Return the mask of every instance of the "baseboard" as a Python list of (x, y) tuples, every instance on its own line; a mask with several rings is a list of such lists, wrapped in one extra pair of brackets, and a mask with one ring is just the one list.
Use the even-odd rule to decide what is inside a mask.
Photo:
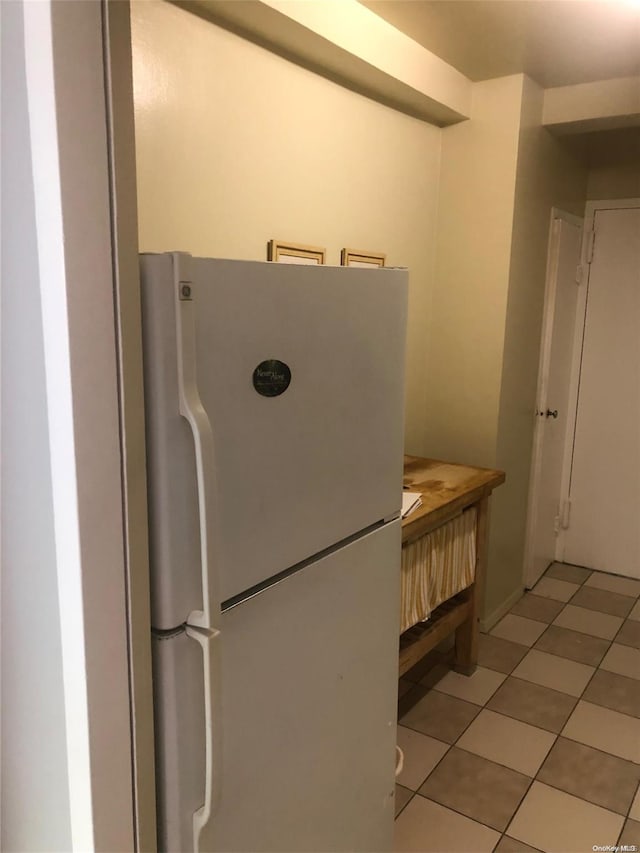
[(480, 620), (480, 630), (483, 632), (489, 632), (497, 623), (511, 608), (522, 596), (525, 588), (521, 587), (517, 589), (491, 613), (484, 618)]

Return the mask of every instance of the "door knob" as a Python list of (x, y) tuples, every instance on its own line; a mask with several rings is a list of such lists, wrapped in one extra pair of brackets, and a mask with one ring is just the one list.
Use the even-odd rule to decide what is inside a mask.
[(553, 417), (554, 419), (558, 417), (558, 410), (553, 410), (547, 409), (546, 414), (546, 418)]

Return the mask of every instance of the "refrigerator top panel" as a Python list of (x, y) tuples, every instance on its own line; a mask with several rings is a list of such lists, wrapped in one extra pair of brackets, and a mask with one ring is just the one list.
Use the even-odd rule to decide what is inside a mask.
[(143, 329), (152, 584), (152, 622), (155, 628), (171, 628), (185, 621), (191, 611), (202, 607), (199, 513), (194, 444), (191, 428), (179, 411), (176, 315), (180, 310), (174, 264), (180, 264), (182, 288), (186, 279), (193, 320), (197, 391), (211, 428), (213, 449), (210, 478), (215, 493), (211, 560), (221, 602), (235, 597), (277, 574), (381, 520), (397, 515), (401, 505), (402, 477), (405, 337), (408, 275), (406, 270), (347, 268), (204, 259), (166, 254), (141, 256)]

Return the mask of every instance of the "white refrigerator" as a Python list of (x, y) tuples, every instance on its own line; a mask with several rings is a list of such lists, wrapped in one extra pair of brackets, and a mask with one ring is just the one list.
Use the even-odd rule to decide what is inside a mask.
[(152, 604), (152, 630), (159, 847), (168, 851), (386, 851), (392, 849), (399, 614), (400, 513), (402, 486), (404, 375), (407, 293), (407, 270), (348, 268), (205, 259), (176, 253), (141, 256), (142, 297)]

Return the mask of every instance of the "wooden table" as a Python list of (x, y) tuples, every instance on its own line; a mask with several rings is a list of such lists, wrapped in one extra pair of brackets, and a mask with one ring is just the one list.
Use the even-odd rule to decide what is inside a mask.
[(403, 547), (441, 526), (469, 507), (476, 506), (477, 511), (475, 579), (473, 584), (436, 608), (428, 621), (410, 628), (400, 636), (400, 676), (406, 672), (426, 654), (455, 630), (455, 648), (454, 669), (468, 675), (474, 672), (477, 664), (479, 619), (483, 599), (486, 567), (489, 499), (493, 489), (504, 482), (506, 476), (502, 471), (473, 467), (412, 456), (405, 456), (403, 485), (411, 491), (421, 492), (423, 505), (402, 521), (402, 537)]

